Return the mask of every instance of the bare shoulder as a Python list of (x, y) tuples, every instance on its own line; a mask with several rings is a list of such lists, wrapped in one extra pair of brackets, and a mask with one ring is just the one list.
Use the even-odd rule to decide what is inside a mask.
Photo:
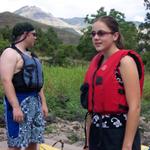
[(131, 56), (126, 56), (122, 58), (120, 62), (120, 67), (132, 67), (136, 66), (136, 64), (134, 60)]
[(120, 62), (120, 72), (123, 78), (125, 78), (130, 77), (130, 79), (132, 75), (133, 77), (136, 76), (138, 77), (138, 72), (136, 64), (134, 60), (131, 56), (126, 56), (122, 58)]
[(6, 58), (11, 59), (17, 59), (18, 58), (18, 54), (14, 49), (10, 48), (6, 48), (3, 52), (1, 56), (1, 59), (8, 59)]

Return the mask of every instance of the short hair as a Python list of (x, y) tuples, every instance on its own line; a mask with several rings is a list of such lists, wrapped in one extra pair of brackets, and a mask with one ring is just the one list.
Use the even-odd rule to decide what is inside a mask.
[(29, 32), (34, 30), (35, 29), (33, 25), (31, 23), (27, 22), (21, 22), (23, 23), (18, 23), (13, 27), (12, 32), (12, 40), (15, 41), (16, 40), (18, 36), (20, 36), (25, 32)]

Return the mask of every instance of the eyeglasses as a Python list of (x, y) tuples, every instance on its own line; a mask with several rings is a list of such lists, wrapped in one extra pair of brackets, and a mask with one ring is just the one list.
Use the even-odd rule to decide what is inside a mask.
[(31, 34), (35, 37), (37, 37), (37, 33), (35, 32), (31, 32)]
[(113, 34), (113, 32), (109, 32), (101, 30), (96, 31), (98, 32), (94, 31), (92, 31), (91, 34), (92, 37), (95, 37), (97, 34), (100, 38), (101, 37), (107, 34)]

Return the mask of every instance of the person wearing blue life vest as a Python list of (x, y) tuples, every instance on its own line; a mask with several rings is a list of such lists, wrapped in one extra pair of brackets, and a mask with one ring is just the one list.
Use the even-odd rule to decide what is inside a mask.
[(80, 89), (81, 91), (81, 103), (84, 108), (88, 109), (88, 113), (86, 118), (85, 136), (86, 134), (84, 150), (140, 150), (141, 148), (139, 128), (138, 130), (141, 106), (141, 98), (143, 89), (144, 77), (144, 66), (141, 57), (135, 51), (131, 50), (126, 50), (123, 45), (120, 31), (119, 30), (119, 25), (113, 17), (109, 16), (103, 16), (96, 19), (95, 20), (92, 26), (92, 30), (91, 35), (93, 44), (95, 48), (98, 53), (92, 60), (86, 73), (85, 77), (84, 82)]
[(34, 26), (30, 23), (24, 22), (22, 23), (18, 23), (13, 27), (12, 32), (12, 38), (13, 42), (10, 47), (6, 48), (3, 52), (0, 58), (0, 75), (5, 94), (4, 103), (5, 109), (4, 109), (7, 133), (8, 150), (21, 150), (22, 146), (27, 150), (37, 150), (37, 143), (43, 143), (44, 141), (43, 135), (44, 131), (45, 122), (45, 118), (48, 114), (48, 110), (43, 90), (43, 85), (44, 81), (43, 77), (42, 66), (39, 60), (35, 54), (31, 53), (28, 49), (34, 46), (35, 42), (37, 38), (36, 32)]

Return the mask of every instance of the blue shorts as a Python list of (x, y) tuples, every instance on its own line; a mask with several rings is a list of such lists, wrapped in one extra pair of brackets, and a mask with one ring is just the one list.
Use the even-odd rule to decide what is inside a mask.
[(23, 113), (24, 115), (24, 120), (22, 123), (18, 123), (13, 120), (12, 108), (9, 103), (6, 97), (5, 100), (5, 117), (7, 133), (8, 143), (8, 147), (18, 147), (16, 148), (27, 147), (31, 143), (42, 143), (44, 142), (44, 138), (43, 138), (45, 122), (44, 119), (41, 109), (41, 102), (39, 96), (32, 94), (27, 96), (27, 94), (18, 94), (17, 96)]

